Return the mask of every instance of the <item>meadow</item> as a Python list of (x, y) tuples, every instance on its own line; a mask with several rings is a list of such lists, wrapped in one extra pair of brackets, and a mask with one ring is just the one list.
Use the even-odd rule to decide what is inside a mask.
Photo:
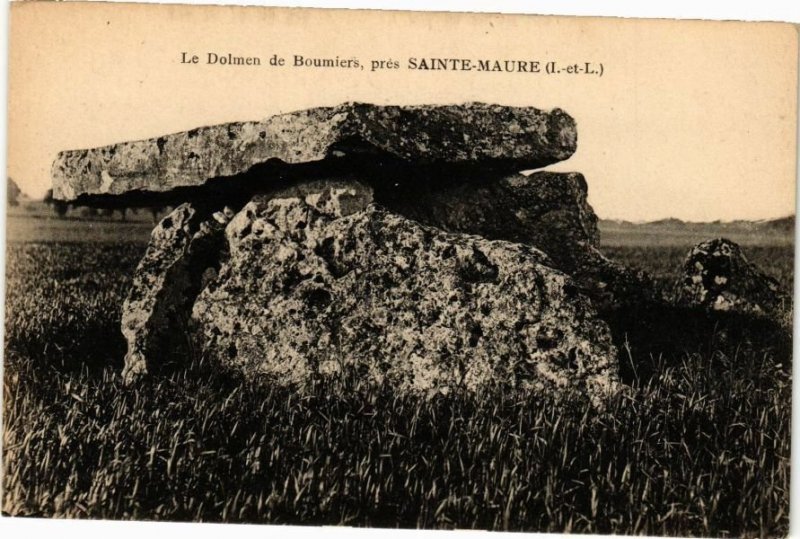
[[(66, 236), (42, 233), (40, 226), (22, 221), (8, 232), (3, 411), (3, 513), (20, 516), (279, 523), (704, 536), (776, 536), (788, 533), (790, 454), (791, 356), (768, 339), (731, 342), (711, 333), (701, 347), (669, 355), (622, 352), (629, 391), (600, 414), (584, 404), (512, 394), (451, 395), (429, 398), (399, 397), (386, 390), (358, 387), (336, 392), (321, 386), (304, 395), (260, 384), (220, 371), (204, 357), (188, 358), (186, 368), (124, 387), (119, 376), (125, 345), (119, 330), (120, 309), (131, 275), (146, 245), (145, 227), (121, 230), (106, 222), (101, 236), (86, 231), (94, 225), (72, 223)], [(673, 238), (660, 244), (647, 235), (607, 235), (605, 251), (618, 260), (651, 271), (660, 287), (668, 287), (690, 243)], [(793, 278), (792, 238), (762, 245), (753, 240), (745, 249), (750, 258), (790, 289)]]

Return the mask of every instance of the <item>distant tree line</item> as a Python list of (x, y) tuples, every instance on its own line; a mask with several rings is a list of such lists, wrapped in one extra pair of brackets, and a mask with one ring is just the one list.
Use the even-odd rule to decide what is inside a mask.
[(43, 200), (46, 205), (50, 206), (59, 217), (65, 217), (71, 209), (80, 208), (81, 216), (89, 218), (98, 217), (102, 217), (113, 218), (115, 212), (119, 212), (122, 221), (126, 221), (128, 217), (128, 212), (137, 213), (139, 209), (143, 209), (150, 212), (154, 222), (158, 220), (160, 215), (166, 211), (169, 207), (154, 206), (145, 208), (132, 208), (123, 206), (112, 208), (99, 208), (91, 206), (76, 206), (65, 201), (54, 198), (52, 189), (48, 189)]
[(19, 199), (22, 193), (20, 189), (16, 183), (12, 178), (8, 177), (7, 180), (7, 204), (10, 206), (19, 206)]

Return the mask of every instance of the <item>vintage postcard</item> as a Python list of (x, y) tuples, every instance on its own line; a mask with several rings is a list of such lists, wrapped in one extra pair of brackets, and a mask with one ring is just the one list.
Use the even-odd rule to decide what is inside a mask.
[(11, 5), (3, 391), (2, 512), (8, 517), (138, 520), (708, 537), (784, 536), (788, 533), (799, 32), (793, 24), (179, 5), (28, 2)]

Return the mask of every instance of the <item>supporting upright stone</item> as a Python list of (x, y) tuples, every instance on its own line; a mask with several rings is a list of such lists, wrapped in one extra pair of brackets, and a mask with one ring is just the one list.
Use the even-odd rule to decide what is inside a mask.
[[(220, 262), (227, 257), (227, 242), (224, 229), (235, 212), (228, 208), (215, 212), (185, 204), (178, 207), (163, 219), (154, 229), (146, 252), (135, 271), (132, 286), (122, 308), (122, 332), (128, 343), (123, 378), (128, 382), (176, 357), (176, 361), (184, 361), (191, 348), (192, 336), (189, 321), (192, 307), (198, 295), (216, 275)], [(360, 208), (373, 201), (370, 187), (348, 180), (328, 179), (291, 186), (277, 192), (276, 196), (295, 196), (304, 197), (329, 213), (346, 212), (352, 207)]]
[(490, 388), (521, 389), (540, 394), (584, 395), (599, 405), (618, 388), (616, 354), (607, 326), (597, 318), (589, 301), (578, 292), (568, 276), (548, 266), (548, 256), (529, 246), (456, 233), (447, 233), (388, 212), (372, 204), (350, 214), (333, 213), (309, 199), (257, 197), (240, 211), (225, 230), (230, 252), (216, 279), (199, 294), (193, 312), (206, 352), (230, 366), (282, 385), (302, 387), (316, 381), (358, 380), (362, 385), (388, 385), (399, 392), (477, 391)]
[(128, 346), (123, 373), (124, 381), (130, 382), (160, 363), (168, 363), (173, 356), (187, 355), (190, 338), (188, 323), (191, 307), (204, 282), (216, 269), (225, 247), (223, 232), (227, 217), (223, 214), (213, 216), (188, 204), (184, 204), (175, 209), (156, 226), (145, 254), (135, 271), (131, 288), (123, 305), (121, 327)]

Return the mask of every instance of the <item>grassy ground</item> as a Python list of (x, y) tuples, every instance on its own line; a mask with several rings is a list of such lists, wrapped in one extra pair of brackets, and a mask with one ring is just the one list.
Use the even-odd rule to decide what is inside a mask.
[[(786, 534), (788, 528), (789, 450), (791, 394), (790, 359), (766, 343), (754, 347), (752, 342), (718, 344), (713, 334), (704, 350), (667, 357), (629, 357), (631, 392), (600, 415), (578, 404), (527, 399), (524, 395), (445, 396), (425, 401), (357, 387), (335, 394), (322, 387), (303, 397), (286, 390), (267, 388), (217, 372), (199, 360), (186, 370), (123, 388), (118, 376), (124, 344), (119, 333), (120, 308), (130, 275), (145, 246), (140, 242), (12, 242), (8, 248), (7, 312), (4, 374), (3, 509), (6, 514), (68, 517), (327, 524), (699, 535), (758, 536)], [(666, 286), (688, 246), (626, 243), (608, 250), (623, 262), (646, 267)], [(792, 282), (792, 246), (753, 246), (746, 253), (787, 286)]]
[(153, 226), (151, 222), (141, 221), (84, 220), (79, 218), (61, 219), (45, 216), (28, 216), (8, 215), (7, 220), (7, 237), (9, 243), (87, 243), (146, 243)]

